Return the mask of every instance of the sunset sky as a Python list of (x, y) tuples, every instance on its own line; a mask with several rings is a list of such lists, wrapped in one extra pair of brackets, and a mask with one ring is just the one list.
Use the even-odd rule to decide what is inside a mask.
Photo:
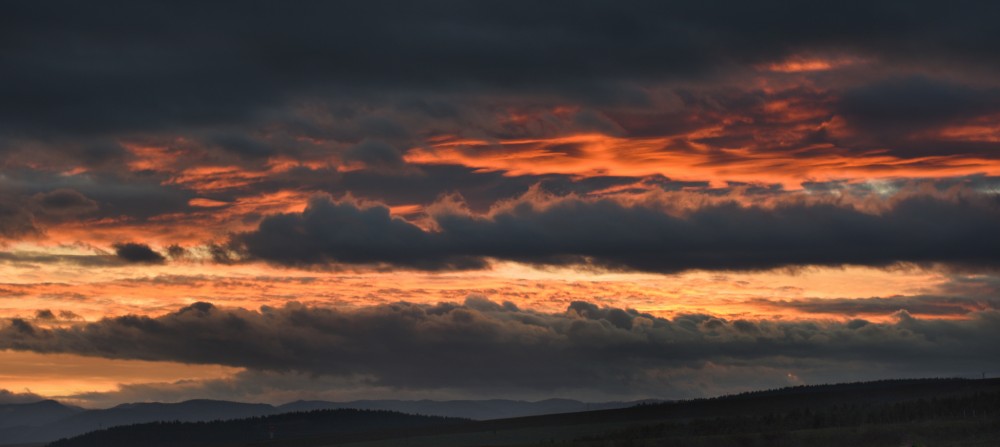
[(0, 403), (52, 398), (86, 407), (203, 398), (279, 403), (300, 399), (576, 398), (586, 400), (701, 397), (780, 386), (894, 378), (1000, 376), (1000, 4), (868, 1), (856, 6), (803, 2), (475, 1), (374, 1), (354, 2), (110, 2), (14, 1), (0, 9)]

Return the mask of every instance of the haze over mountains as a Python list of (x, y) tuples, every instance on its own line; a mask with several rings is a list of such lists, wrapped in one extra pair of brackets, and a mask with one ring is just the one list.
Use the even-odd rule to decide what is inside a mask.
[(109, 427), (158, 421), (174, 421), (191, 422), (236, 419), (308, 411), (338, 409), (382, 410), (433, 416), (456, 417), (480, 420), (508, 418), (559, 413), (568, 413), (592, 410), (621, 408), (632, 406), (643, 401), (590, 403), (566, 399), (550, 399), (535, 402), (496, 399), (492, 400), (417, 401), (395, 400), (364, 400), (344, 402), (314, 401), (297, 401), (278, 406), (256, 403), (246, 403), (212, 400), (193, 400), (177, 403), (128, 403), (105, 409), (85, 409), (49, 400), (23, 404), (0, 404), (0, 445), (33, 442), (46, 442)]

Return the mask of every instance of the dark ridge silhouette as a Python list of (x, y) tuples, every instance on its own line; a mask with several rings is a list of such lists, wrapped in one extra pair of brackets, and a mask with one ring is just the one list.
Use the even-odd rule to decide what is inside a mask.
[(20, 443), (35, 442), (54, 439), (54, 437), (43, 439), (34, 438), (34, 434), (38, 433), (39, 427), (54, 424), (86, 411), (82, 408), (66, 405), (53, 400), (45, 400), (37, 402), (13, 404), (0, 404), (0, 445), (13, 445)]
[[(807, 445), (821, 445), (825, 442), (840, 442), (853, 438), (851, 443), (866, 445), (896, 445), (909, 439), (922, 438), (927, 439), (934, 434), (957, 445), (964, 445), (968, 442), (1000, 442), (1000, 390), (967, 395), (913, 400), (890, 403), (844, 403), (826, 407), (810, 407), (683, 421), (666, 421), (656, 424), (647, 424), (601, 435), (580, 438), (571, 444), (577, 446), (619, 446), (650, 442), (669, 445), (697, 438), (706, 439), (719, 445), (728, 445), (732, 440), (740, 445), (785, 445), (808, 434), (816, 438)], [(922, 441), (912, 445), (925, 445)], [(971, 438), (961, 440), (957, 437)]]
[[(88, 410), (72, 407), (66, 407), (52, 400), (48, 405), (52, 410), (52, 417), (34, 417), (31, 412), (23, 412), (25, 404), (18, 406), (10, 406), (12, 415), (16, 414), (22, 421), (21, 425), (9, 427), (0, 433), (0, 444), (48, 442), (65, 437), (71, 437), (99, 429), (122, 425), (161, 421), (186, 421), (190, 422), (241, 418), (267, 415), (276, 413), (273, 406), (265, 404), (253, 404), (201, 399), (175, 403), (132, 403), (119, 405), (108, 409)], [(58, 410), (59, 405), (71, 410)]]
[[(249, 444), (257, 446), (327, 446), (366, 442), (365, 446), (429, 445), (440, 447), (478, 445), (529, 445), (558, 443), (574, 446), (595, 446), (688, 445), (699, 446), (846, 445), (842, 443), (824, 444), (830, 440), (850, 440), (852, 447), (896, 445), (922, 433), (928, 439), (946, 440), (964, 437), (988, 443), (967, 445), (1000, 445), (1000, 379), (977, 380), (961, 379), (916, 379), (795, 387), (738, 394), (714, 398), (638, 405), (628, 408), (472, 422), (445, 427), (425, 427), (398, 431), (343, 434), (279, 443), (268, 442)], [(869, 439), (855, 434), (876, 433)], [(815, 440), (811, 431), (822, 431)]]
[(276, 407), (280, 412), (303, 411), (348, 408), (396, 411), (404, 413), (465, 418), (477, 420), (484, 420), (563, 413), (579, 412), (591, 410), (624, 408), (647, 402), (660, 402), (656, 400), (636, 401), (625, 401), (590, 403), (567, 399), (549, 399), (531, 402), (501, 399), (489, 400), (454, 400), (444, 401), (422, 400), (359, 400), (347, 402), (312, 401), (297, 401)]
[[(779, 445), (760, 438), (766, 434), (774, 439), (800, 436), (793, 433), (825, 430), (836, 433), (831, 436), (851, 439), (844, 430), (882, 433), (853, 447), (902, 443), (897, 437), (936, 427), (937, 432), (961, 436), (976, 436), (1000, 440), (1000, 425), (986, 423), (1000, 418), (1000, 379), (909, 379), (793, 387), (749, 392), (713, 398), (671, 402), (642, 402), (631, 407), (479, 421), (451, 418), (424, 418), (386, 411), (328, 410), (271, 415), (220, 422), (185, 423), (181, 420), (111, 428), (56, 442), (51, 446), (125, 446), (162, 447), (198, 445), (322, 446), (366, 442), (389, 446), (400, 445), (401, 440), (430, 439), (422, 445), (446, 446), (527, 444), (559, 440), (570, 445), (626, 445), (633, 440), (653, 440), (653, 445), (678, 443), (684, 445), (697, 438), (702, 441), (713, 436), (730, 437), (716, 443), (693, 443), (689, 445)], [(227, 406), (278, 412), (288, 409), (340, 404), (332, 402), (300, 401), (278, 407), (211, 401), (192, 401), (181, 404), (128, 404), (104, 411), (184, 406), (188, 408)], [(472, 409), (516, 401), (354, 401), (359, 405), (423, 405), (425, 409), (443, 405), (449, 409)], [(556, 399), (536, 402), (549, 410), (574, 403)], [(787, 441), (787, 445), (824, 445), (821, 440)], [(736, 442), (737, 436), (753, 440), (746, 444)], [(274, 426), (274, 441), (270, 440), (270, 428)], [(83, 413), (69, 417), (78, 420)]]
[(129, 403), (106, 409), (87, 410), (66, 406), (54, 401), (0, 405), (0, 445), (49, 442), (62, 438), (67, 438), (104, 428), (149, 422), (166, 421), (192, 422), (235, 419), (284, 413), (331, 409), (360, 409), (383, 410), (432, 416), (457, 417), (482, 420), (546, 414), (577, 412), (586, 410), (628, 407), (640, 402), (617, 402), (589, 403), (565, 399), (551, 399), (533, 402), (497, 399), (493, 400), (457, 400), (453, 401), (409, 400), (365, 400), (342, 402), (314, 401), (298, 401), (279, 406), (202, 399), (173, 403)]
[(56, 421), (85, 411), (81, 408), (62, 404), (54, 400), (45, 400), (36, 402), (19, 404), (0, 404), (0, 439), (5, 439), (2, 435), (6, 429), (17, 427), (43, 424)]
[(467, 419), (412, 415), (389, 411), (340, 409), (336, 410), (319, 410), (222, 421), (200, 422), (158, 422), (120, 426), (92, 432), (79, 436), (50, 443), (49, 447), (115, 447), (119, 446), (168, 447), (203, 446), (231, 444), (270, 440), (281, 442), (285, 440), (335, 434), (344, 434), (379, 431), (406, 428), (444, 426), (465, 423)]

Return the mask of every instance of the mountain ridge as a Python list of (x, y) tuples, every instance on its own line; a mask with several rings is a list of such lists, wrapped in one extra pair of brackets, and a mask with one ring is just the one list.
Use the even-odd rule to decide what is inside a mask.
[(53, 399), (30, 403), (0, 405), (0, 445), (48, 442), (110, 427), (162, 421), (201, 422), (259, 417), (306, 411), (348, 409), (395, 411), (408, 414), (483, 420), (582, 411), (590, 409), (619, 408), (637, 404), (644, 401), (602, 402), (590, 403), (569, 399), (554, 398), (535, 401), (511, 400), (502, 399), (437, 401), (428, 399), (412, 400), (377, 399), (348, 401), (302, 400), (277, 405), (209, 399), (192, 399), (179, 402), (132, 402), (101, 409), (86, 409), (63, 404)]
[[(790, 387), (691, 400), (641, 404), (632, 407), (481, 421), (452, 419), (436, 424), (398, 424), (391, 427), (377, 416), (400, 417), (399, 413), (376, 410), (325, 410), (293, 413), (233, 422), (145, 424), (104, 430), (56, 444), (61, 447), (132, 447), (141, 439), (153, 442), (145, 447), (220, 446), (293, 447), (346, 446), (386, 447), (411, 446), (464, 447), (475, 445), (508, 446), (534, 446), (553, 443), (577, 447), (656, 445), (740, 446), (807, 445), (817, 447), (907, 445), (951, 445), (964, 447), (998, 445), (1000, 436), (1000, 379), (979, 380), (961, 379), (916, 379)], [(374, 416), (367, 427), (339, 425), (332, 419), (317, 432), (307, 423), (289, 421), (320, 418), (338, 414), (358, 414)], [(268, 439), (262, 431), (269, 421), (286, 421), (276, 425), (282, 438)], [(231, 429), (236, 425), (247, 428), (241, 431)]]

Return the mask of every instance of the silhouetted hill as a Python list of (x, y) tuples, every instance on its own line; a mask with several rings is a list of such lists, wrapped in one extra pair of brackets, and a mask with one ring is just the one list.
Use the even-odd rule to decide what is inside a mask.
[(325, 409), (362, 409), (395, 411), (403, 413), (476, 419), (494, 419), (633, 406), (636, 402), (587, 403), (565, 399), (550, 399), (536, 402), (508, 400), (465, 400), (445, 401), (367, 400), (343, 402), (309, 401), (298, 401), (276, 407), (269, 405), (210, 400), (193, 400), (177, 403), (129, 403), (106, 409), (87, 410), (66, 406), (54, 401), (0, 406), (0, 445), (33, 442), (46, 442), (115, 426), (161, 421), (191, 422), (221, 420)]
[[(10, 444), (31, 441), (30, 434), (40, 431), (42, 427), (85, 411), (81, 408), (65, 405), (53, 400), (45, 400), (37, 402), (18, 404), (0, 404), (0, 444)], [(48, 437), (43, 440), (50, 440), (55, 438)]]
[(45, 400), (37, 402), (20, 404), (0, 404), (0, 430), (21, 426), (38, 426), (71, 416), (85, 410), (81, 408), (65, 405), (53, 400)]
[[(731, 444), (736, 445), (769, 445), (760, 436), (801, 436), (797, 433), (829, 432), (842, 437), (845, 427), (866, 432), (882, 431), (878, 442), (892, 444), (899, 433), (920, 433), (936, 426), (936, 433), (1000, 438), (1000, 426), (983, 425), (985, 414), (1000, 422), (1000, 379), (980, 380), (952, 379), (922, 379), (792, 387), (713, 398), (673, 402), (645, 402), (628, 408), (598, 409), (625, 403), (586, 404), (570, 400), (554, 399), (536, 402), (501, 400), (475, 401), (404, 401), (400, 400), (343, 402), (301, 401), (279, 406), (201, 400), (172, 404), (128, 404), (104, 410), (83, 411), (51, 402), (37, 406), (71, 413), (66, 417), (33, 429), (32, 434), (71, 436), (117, 424), (133, 424), (130, 429), (103, 430), (107, 433), (142, 433), (191, 446), (188, 435), (222, 445), (234, 442), (277, 446), (346, 445), (355, 442), (373, 442), (372, 446), (418, 445), (422, 446), (511, 445), (556, 440), (573, 445), (617, 445), (627, 439), (659, 439), (653, 444), (724, 445), (737, 441), (727, 438), (718, 444), (704, 440), (714, 436), (756, 439), (764, 444)], [(267, 424), (261, 416), (277, 417), (285, 411), (335, 407), (341, 405), (380, 410), (384, 408), (403, 409), (416, 413), (463, 414), (472, 418), (485, 418), (506, 412), (564, 412), (557, 414), (444, 424), (384, 425), (330, 420), (281, 419), (281, 443), (273, 444), (260, 437)], [(257, 416), (225, 427), (238, 427), (243, 437), (227, 438), (228, 428), (217, 432), (213, 423), (189, 425), (182, 421), (234, 419), (232, 415)], [(159, 423), (156, 430), (135, 423), (155, 420), (178, 422)], [(820, 439), (806, 441), (786, 445), (823, 445)], [(30, 441), (4, 436), (3, 442), (12, 443)], [(394, 414), (382, 410), (362, 414)]]
[(942, 445), (1000, 446), (1000, 380), (925, 379), (794, 387), (713, 398), (635, 406), (631, 408), (471, 422), (456, 426), (412, 429), (394, 433), (374, 432), (272, 443), (252, 443), (256, 446), (293, 447), (346, 445), (456, 447), (481, 445), (502, 446), (551, 444), (593, 447), (659, 445), (723, 446), (816, 446), (851, 445), (855, 447), (899, 445), (910, 440), (927, 439)]
[(383, 432), (396, 429), (453, 425), (469, 421), (464, 419), (414, 415), (386, 411), (341, 409), (289, 413), (224, 421), (202, 422), (160, 422), (122, 426), (101, 430), (51, 443), (49, 447), (190, 447), (260, 441), (273, 439), (277, 442), (326, 435), (371, 432)]
[(498, 419), (549, 414), (577, 412), (604, 409), (625, 408), (649, 401), (590, 403), (567, 399), (550, 399), (533, 402), (513, 400), (495, 399), (491, 400), (459, 400), (443, 401), (421, 400), (410, 401), (402, 400), (362, 400), (346, 402), (306, 401), (297, 401), (277, 407), (281, 411), (307, 411), (311, 410), (349, 408), (396, 411), (404, 413), (465, 418), (479, 420)]
[[(39, 419), (34, 423), (11, 427), (3, 432), (2, 443), (6, 444), (34, 442), (46, 442), (61, 438), (74, 436), (95, 430), (121, 425), (160, 421), (205, 421), (267, 415), (275, 413), (275, 407), (265, 404), (252, 404), (207, 400), (192, 400), (178, 403), (138, 403), (124, 404), (108, 409), (63, 411), (64, 416), (58, 418), (52, 417), (45, 421)], [(20, 411), (12, 411), (11, 416), (22, 419), (26, 417)], [(52, 409), (54, 404), (48, 404)], [(53, 416), (58, 413), (52, 411)], [(56, 405), (62, 405), (52, 401)]]

